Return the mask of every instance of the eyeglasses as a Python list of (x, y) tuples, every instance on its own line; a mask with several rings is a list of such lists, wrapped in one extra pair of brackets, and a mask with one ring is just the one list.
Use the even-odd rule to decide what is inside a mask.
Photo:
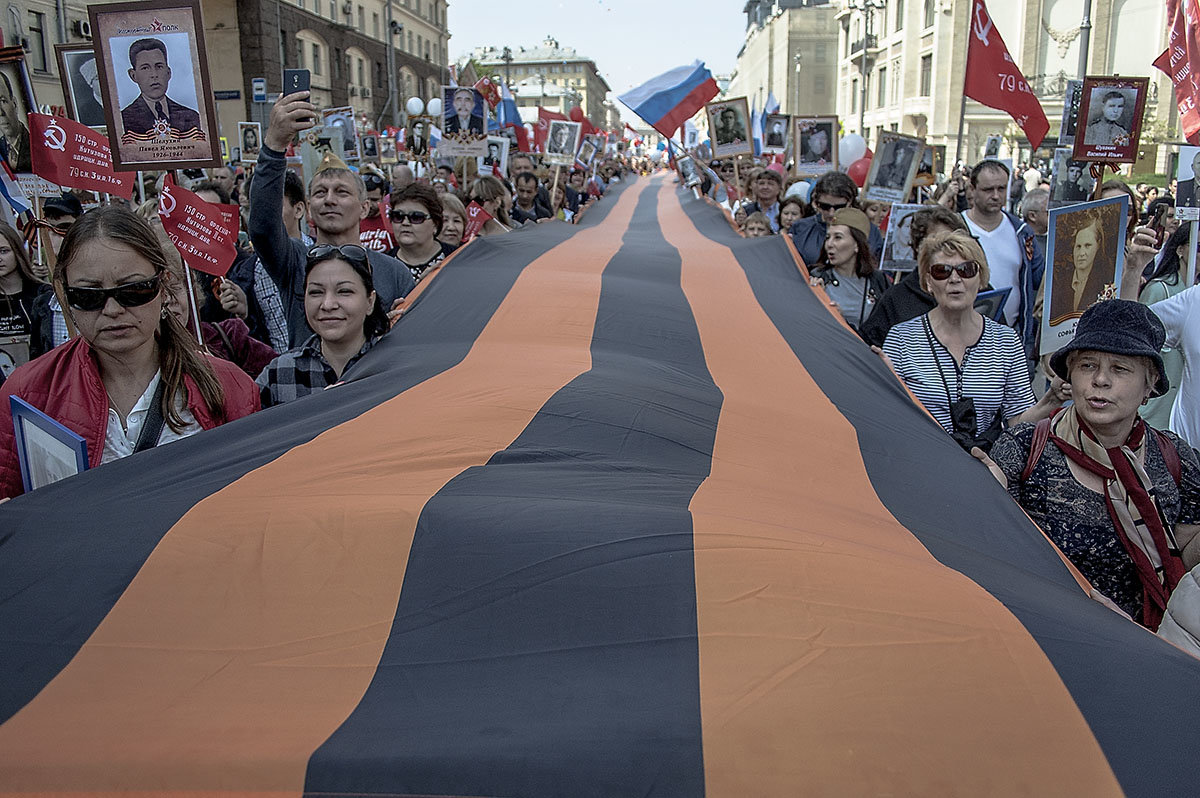
[(370, 265), (366, 249), (358, 245), (350, 244), (338, 246), (326, 244), (312, 246), (308, 251), (307, 256), (309, 268), (317, 263), (325, 260), (339, 257), (353, 264), (357, 264), (370, 272)]
[(965, 261), (965, 262), (951, 265), (943, 264), (931, 264), (930, 269), (930, 276), (935, 280), (941, 281), (949, 279), (951, 273), (957, 271), (962, 279), (969, 279), (978, 275), (980, 270), (979, 264), (974, 261)]
[(406, 220), (413, 225), (419, 225), (432, 218), (428, 213), (414, 211), (410, 212), (397, 211), (393, 210), (388, 215), (390, 220), (397, 222), (401, 222)]
[(366, 175), (363, 179), (366, 190), (373, 190), (382, 188), (385, 184), (385, 180), (381, 177), (377, 175)]
[(90, 288), (65, 286), (65, 293), (67, 301), (70, 306), (82, 311), (98, 311), (106, 305), (109, 298), (114, 298), (123, 308), (132, 308), (146, 305), (159, 295), (160, 274), (148, 280), (125, 284), (111, 288)]
[(835, 204), (831, 204), (818, 201), (814, 201), (814, 205), (819, 209), (827, 212), (840, 210), (849, 207), (849, 203)]

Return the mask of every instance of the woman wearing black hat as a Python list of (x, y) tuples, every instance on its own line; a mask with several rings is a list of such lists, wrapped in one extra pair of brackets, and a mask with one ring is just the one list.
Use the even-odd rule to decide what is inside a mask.
[(1091, 583), (1094, 588), (1143, 625), (1156, 630), (1170, 594), (1187, 569), (1200, 558), (1200, 464), (1194, 451), (1179, 436), (1147, 426), (1137, 413), (1148, 398), (1163, 394), (1169, 385), (1159, 353), (1165, 338), (1164, 326), (1148, 308), (1133, 301), (1113, 300), (1096, 303), (1081, 316), (1074, 339), (1050, 358), (1051, 370), (1069, 383), (1074, 404), (1037, 424), (1020, 424), (1001, 437), (988, 457), (977, 453), (1017, 501)]

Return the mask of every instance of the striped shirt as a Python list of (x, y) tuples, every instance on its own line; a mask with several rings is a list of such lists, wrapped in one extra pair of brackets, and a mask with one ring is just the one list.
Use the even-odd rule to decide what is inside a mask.
[(966, 349), (960, 366), (932, 332), (926, 314), (891, 327), (883, 348), (899, 376), (941, 426), (949, 432), (953, 429), (949, 402), (970, 396), (976, 408), (976, 435), (990, 426), (999, 410), (1006, 420), (1025, 411), (1036, 403), (1028, 375), (1025, 353), (1015, 330), (986, 318), (979, 341)]

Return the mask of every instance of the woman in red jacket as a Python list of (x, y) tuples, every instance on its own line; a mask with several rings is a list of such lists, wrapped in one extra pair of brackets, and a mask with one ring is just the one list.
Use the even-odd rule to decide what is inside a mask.
[(85, 438), (90, 467), (209, 429), (260, 409), (259, 391), (246, 374), (230, 362), (200, 354), (194, 340), (167, 307), (167, 260), (149, 224), (127, 210), (111, 206), (85, 213), (64, 239), (54, 273), (54, 283), (62, 288), (78, 337), (15, 370), (0, 389), (0, 498), (22, 493), (8, 395), (17, 395)]

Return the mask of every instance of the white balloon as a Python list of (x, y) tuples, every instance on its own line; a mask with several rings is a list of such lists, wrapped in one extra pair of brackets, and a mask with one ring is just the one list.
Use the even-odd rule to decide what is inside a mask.
[(443, 112), (443, 101), (439, 98), (434, 98), (428, 101), (427, 108), (429, 116), (437, 117), (441, 116)]
[(856, 133), (852, 133), (846, 135), (841, 138), (839, 146), (839, 160), (843, 165), (848, 165), (862, 158), (865, 154), (867, 146), (865, 139), (860, 135)]
[(424, 110), (424, 103), (419, 97), (412, 97), (407, 100), (406, 107), (408, 114), (413, 115), (420, 115)]
[(663, 155), (663, 151), (652, 151), (649, 155), (649, 159), (655, 163), (661, 162)]

